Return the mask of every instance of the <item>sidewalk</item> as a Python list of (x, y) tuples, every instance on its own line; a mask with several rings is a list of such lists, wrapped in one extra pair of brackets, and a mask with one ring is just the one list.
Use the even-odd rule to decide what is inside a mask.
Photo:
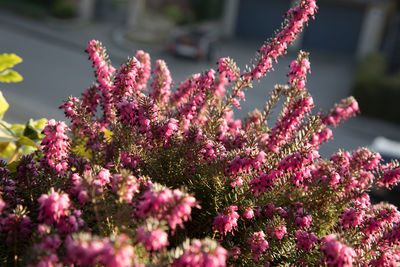
[[(41, 42), (55, 49), (49, 60), (59, 60), (56, 55), (66, 52), (61, 60), (65, 62), (65, 74), (76, 68), (76, 74), (65, 82), (60, 80), (62, 75), (51, 77), (53, 72), (60, 71), (44, 61), (41, 66), (50, 77), (48, 83), (55, 82), (48, 89), (38, 80), (44, 77), (30, 78), (29, 70), (20, 73), (28, 80), (38, 82), (24, 85), (33, 90), (38, 90), (39, 94), (20, 91), (21, 84), (12, 84), (6, 87), (12, 88), (5, 94), (12, 107), (6, 115), (6, 120), (23, 123), (23, 116), (45, 116), (63, 120), (62, 112), (56, 109), (62, 103), (57, 95), (66, 94), (65, 87), (70, 87), (67, 95), (71, 94), (78, 96), (93, 80), (92, 70), (89, 63), (75, 63), (75, 58), (86, 58), (84, 51), (87, 41), (94, 39), (101, 40), (106, 47), (114, 66), (121, 64), (128, 56), (132, 56), (137, 49), (142, 49), (150, 53), (154, 64), (155, 59), (164, 58), (171, 70), (175, 83), (175, 87), (189, 74), (202, 71), (215, 66), (215, 62), (194, 62), (176, 59), (165, 53), (163, 46), (128, 42), (122, 36), (122, 28), (112, 24), (100, 23), (85, 24), (77, 21), (68, 24), (63, 21), (55, 20), (36, 21), (0, 10), (0, 28), (5, 32), (9, 32), (11, 37), (18, 37), (18, 45), (23, 52), (24, 46), (19, 42)], [(326, 111), (342, 98), (348, 95), (350, 88), (355, 64), (353, 60), (347, 58), (317, 53), (311, 53), (311, 64), (312, 72), (309, 78), (308, 87), (316, 103), (316, 112), (321, 107)], [(381, 121), (358, 116), (347, 121), (334, 129), (334, 140), (325, 145), (321, 149), (321, 154), (326, 157), (340, 148), (347, 150), (353, 150), (361, 146), (369, 146), (376, 136), (384, 136), (390, 139), (400, 141), (400, 126)], [(280, 59), (275, 71), (270, 73), (266, 80), (259, 84), (255, 83), (255, 87), (246, 93), (247, 99), (243, 104), (243, 109), (237, 115), (241, 116), (255, 108), (261, 109), (263, 104), (267, 98), (268, 93), (275, 83), (286, 83), (287, 66), (297, 55), (289, 53), (286, 57)], [(244, 41), (234, 42), (224, 42), (218, 52), (219, 56), (226, 56), (231, 55), (242, 68), (258, 47), (257, 43)], [(13, 40), (3, 40), (4, 36), (0, 38), (1, 52), (11, 52), (14, 47)], [(37, 52), (32, 51), (32, 57), (24, 56), (25, 61), (20, 65), (29, 65)], [(57, 87), (54, 92), (49, 92)], [(70, 85), (67, 82), (75, 82)]]

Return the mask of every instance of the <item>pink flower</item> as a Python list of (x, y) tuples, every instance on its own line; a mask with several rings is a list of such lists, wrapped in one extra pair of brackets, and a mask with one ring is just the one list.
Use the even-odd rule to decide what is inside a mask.
[(137, 93), (137, 79), (138, 71), (141, 67), (141, 63), (135, 58), (131, 58), (124, 64), (122, 64), (120, 68), (116, 74), (114, 81), (114, 85), (112, 89), (112, 100), (114, 103), (114, 105), (118, 104), (122, 99), (131, 97)]
[(325, 256), (324, 260), (328, 266), (353, 267), (352, 266), (355, 259), (356, 253), (352, 248), (345, 245), (339, 241), (337, 241), (334, 235), (328, 235), (323, 237), (321, 241), (322, 242), (321, 249)]
[(222, 267), (226, 266), (226, 259), (228, 252), (222, 247), (217, 245), (215, 241), (208, 239), (202, 241), (198, 240), (193, 240), (191, 245), (186, 248), (184, 254), (173, 262), (171, 266), (180, 267)]
[(290, 65), (291, 70), (289, 74), (287, 75), (291, 78), (289, 80), (289, 84), (290, 84), (299, 90), (306, 90), (305, 86), (306, 80), (306, 74), (311, 71), (310, 70), (310, 63), (308, 59), (308, 54), (302, 51), (300, 51), (297, 60), (294, 60)]
[(39, 210), (39, 215), (38, 220), (44, 222), (49, 225), (53, 223), (58, 223), (62, 217), (68, 216), (69, 212), (70, 204), (70, 200), (68, 194), (60, 194), (52, 188), (48, 194), (42, 194), (38, 201), (40, 205)]
[(315, 0), (302, 0), (298, 6), (288, 11), (287, 14), (288, 19), (286, 23), (277, 34), (270, 42), (264, 44), (259, 50), (260, 55), (257, 59), (258, 62), (252, 68), (250, 73), (245, 74), (250, 78), (255, 79), (255, 78), (259, 79), (272, 69), (272, 62), (277, 60), (277, 57), (281, 56), (286, 53), (288, 44), (292, 43), (297, 37), (297, 35), (303, 30), (303, 25), (308, 22), (310, 17), (314, 18), (317, 8)]
[(345, 99), (344, 99), (338, 104), (336, 104), (334, 108), (329, 111), (328, 115), (324, 116), (322, 116), (322, 122), (327, 125), (332, 125), (336, 127), (339, 123), (341, 121), (353, 116), (357, 113), (359, 113), (359, 107), (357, 102), (353, 97), (349, 97)]
[(147, 82), (149, 79), (151, 75), (151, 62), (150, 55), (142, 50), (138, 50), (135, 56), (137, 60), (141, 63), (139, 68), (137, 72), (136, 83), (137, 90), (146, 90), (147, 88)]
[(154, 251), (159, 250), (165, 247), (169, 244), (168, 239), (168, 234), (163, 230), (159, 228), (154, 229), (150, 230), (145, 226), (140, 226), (136, 232), (137, 236), (137, 241), (143, 243), (147, 251)]
[(269, 247), (268, 243), (265, 239), (265, 235), (263, 231), (259, 231), (261, 232), (255, 232), (251, 238), (248, 238), (248, 242), (252, 251), (253, 259), (256, 262), (258, 262), (259, 258)]
[(226, 210), (224, 215), (220, 214), (214, 218), (213, 228), (226, 235), (227, 233), (232, 231), (232, 230), (237, 228), (237, 221), (239, 217), (239, 214), (235, 211), (239, 210), (237, 206), (231, 206), (226, 209)]
[(112, 185), (113, 191), (117, 192), (118, 196), (127, 203), (132, 203), (132, 200), (135, 194), (139, 192), (139, 183), (136, 177), (127, 172), (123, 172), (120, 174), (115, 174), (113, 177), (112, 181)]
[(54, 119), (50, 119), (42, 132), (46, 135), (41, 143), (41, 148), (44, 153), (44, 161), (52, 168), (61, 174), (67, 169), (67, 163), (69, 144), (69, 139), (65, 133), (68, 128), (66, 124), (62, 122), (57, 123)]
[(294, 131), (304, 117), (306, 113), (310, 112), (314, 104), (313, 99), (309, 96), (306, 95), (301, 97), (291, 104), (285, 111), (284, 115), (280, 118), (276, 124), (271, 130), (270, 135), (266, 138), (265, 142), (268, 147), (270, 151), (277, 153), (290, 137), (292, 132)]
[(62, 242), (59, 236), (57, 235), (53, 235), (55, 236), (46, 236), (44, 240), (40, 243), (37, 246), (37, 248), (44, 251), (48, 251), (55, 252), (62, 243)]
[(234, 81), (237, 77), (237, 75), (230, 65), (231, 58), (220, 58), (218, 62), (218, 70), (221, 74), (223, 73), (232, 81)]
[(183, 227), (183, 222), (188, 220), (190, 217), (191, 211), (193, 207), (199, 207), (195, 198), (177, 189), (172, 191), (159, 185), (154, 185), (152, 189), (144, 193), (140, 199), (135, 211), (136, 215), (140, 218), (151, 216), (159, 220), (163, 219), (167, 220), (172, 230), (174, 230), (178, 225)]
[(103, 121), (107, 124), (115, 119), (115, 108), (113, 104), (113, 100), (112, 91), (113, 86), (112, 77), (115, 72), (115, 70), (111, 65), (108, 60), (108, 56), (105, 50), (100, 42), (95, 40), (91, 40), (88, 44), (86, 51), (89, 55), (89, 59), (91, 59), (95, 72), (99, 86), (99, 90), (102, 94), (101, 102), (104, 112), (103, 117)]
[(26, 215), (22, 215), (13, 213), (9, 213), (6, 217), (0, 218), (0, 231), (5, 234), (5, 239), (6, 243), (17, 242), (24, 242), (29, 239), (32, 231), (32, 224), (31, 219)]
[(372, 260), (367, 264), (370, 266), (377, 266), (381, 267), (388, 266), (392, 267), (399, 266), (400, 262), (400, 253), (399, 255), (398, 251), (395, 251), (387, 250), (389, 251), (384, 251), (380, 254), (378, 258)]
[(350, 208), (343, 211), (340, 217), (341, 219), (339, 223), (343, 228), (351, 227), (355, 227), (359, 225), (364, 221), (365, 215), (365, 211), (363, 210), (352, 208)]
[(111, 175), (109, 170), (107, 169), (103, 169), (98, 172), (96, 179), (95, 177), (92, 184), (100, 189), (106, 185), (110, 183), (110, 179)]
[(179, 123), (176, 119), (172, 118), (170, 118), (168, 122), (162, 127), (159, 129), (160, 135), (163, 141), (166, 142), (170, 139), (170, 137), (178, 131), (179, 127), (178, 123)]
[(100, 89), (98, 85), (93, 85), (85, 90), (82, 94), (81, 100), (82, 102), (82, 106), (85, 107), (85, 111), (91, 116), (95, 115), (96, 111), (97, 111), (97, 107), (100, 102), (101, 98), (100, 93)]
[(383, 166), (382, 170), (384, 171), (379, 181), (378, 182), (378, 186), (380, 187), (385, 186), (386, 188), (390, 188), (400, 182), (400, 167), (395, 167), (390, 163), (384, 166)]
[(275, 227), (274, 231), (276, 236), (280, 241), (287, 232), (287, 228), (284, 226), (277, 226), (279, 227)]
[(128, 238), (124, 233), (117, 238), (115, 243), (119, 246), (117, 247), (115, 246), (113, 250), (110, 251), (111, 253), (105, 257), (101, 264), (103, 264), (107, 267), (128, 267), (132, 266), (133, 260), (135, 256), (134, 253), (134, 249), (131, 245), (125, 244), (121, 244), (128, 240)]
[(247, 219), (252, 219), (254, 216), (254, 212), (252, 208), (248, 207), (246, 207), (243, 213), (243, 217), (245, 217)]
[(67, 260), (78, 265), (93, 265), (100, 264), (109, 267), (128, 267), (132, 265), (134, 257), (134, 251), (132, 246), (128, 244), (129, 239), (127, 235), (123, 234), (116, 238), (113, 243), (108, 237), (101, 240), (95, 239), (88, 235), (82, 236), (78, 236), (78, 239), (74, 239), (70, 236), (67, 236), (65, 243)]
[(152, 97), (155, 101), (157, 103), (161, 106), (165, 107), (168, 103), (171, 93), (171, 86), (173, 81), (172, 80), (170, 72), (166, 64), (163, 60), (157, 60), (156, 63), (156, 68), (152, 71), (156, 74), (154, 80), (152, 84), (152, 91), (150, 91), (150, 97)]
[(311, 215), (306, 215), (304, 216), (300, 215), (295, 218), (295, 220), (296, 224), (301, 228), (308, 228), (310, 227), (312, 222), (312, 218)]
[(2, 212), (2, 211), (5, 207), (6, 205), (2, 198), (0, 196), (0, 216)]
[(125, 168), (129, 167), (130, 168), (133, 170), (136, 169), (136, 168), (140, 162), (140, 158), (138, 157), (139, 156), (133, 155), (125, 151), (122, 151), (121, 154), (121, 160), (123, 163)]
[(309, 233), (305, 231), (301, 230), (297, 230), (295, 233), (296, 238), (297, 246), (299, 250), (309, 251), (310, 249), (314, 248), (314, 244), (318, 241), (318, 239), (313, 233)]

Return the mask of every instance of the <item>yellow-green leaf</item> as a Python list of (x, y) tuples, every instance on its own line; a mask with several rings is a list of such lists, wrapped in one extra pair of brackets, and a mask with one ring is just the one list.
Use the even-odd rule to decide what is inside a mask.
[(16, 145), (12, 142), (0, 142), (0, 157), (5, 158), (11, 157), (14, 152), (16, 148)]
[(19, 63), (22, 62), (22, 58), (21, 58), (15, 54), (11, 53), (12, 54), (3, 53), (5, 54), (0, 54), (0, 71), (10, 68)]
[(19, 161), (15, 161), (11, 162), (11, 163), (7, 165), (7, 169), (12, 173), (13, 173), (17, 172), (17, 168), (19, 164)]
[(18, 139), (13, 133), (10, 129), (6, 128), (5, 126), (0, 124), (0, 142), (12, 142), (18, 140)]
[(23, 155), (31, 154), (31, 153), (35, 152), (36, 149), (37, 151), (37, 147), (27, 146), (22, 146), (24, 147), (20, 148), (19, 153)]
[(33, 147), (38, 148), (37, 144), (34, 141), (29, 138), (25, 136), (21, 136), (18, 140), (17, 143), (20, 145), (30, 146)]
[(87, 143), (87, 138), (86, 138), (82, 140), (78, 140), (78, 143), (74, 146), (71, 148), (72, 152), (76, 154), (76, 155), (81, 157), (85, 157), (89, 159), (92, 159), (92, 150), (86, 148), (85, 144)]
[(10, 83), (13, 82), (18, 82), (23, 80), (23, 77), (18, 73), (16, 71), (7, 69), (1, 72), (0, 73), (0, 82)]
[(105, 136), (107, 139), (111, 139), (113, 135), (113, 132), (107, 129), (105, 129), (104, 132)]
[(8, 102), (6, 100), (3, 95), (1, 91), (0, 92), (0, 119), (2, 118), (4, 113), (8, 110), (9, 106)]
[(23, 135), (35, 141), (36, 141), (41, 138), (42, 138), (43, 135), (41, 133), (45, 126), (47, 122), (47, 119), (43, 119), (34, 121), (35, 120), (31, 119), (25, 124), (25, 127), (23, 131)]
[(22, 136), (25, 129), (25, 125), (23, 124), (13, 124), (9, 126), (9, 129), (13, 132), (15, 136), (20, 137), (18, 136)]
[(30, 122), (33, 127), (37, 130), (38, 130), (42, 131), (47, 123), (49, 121), (45, 118), (44, 118)]

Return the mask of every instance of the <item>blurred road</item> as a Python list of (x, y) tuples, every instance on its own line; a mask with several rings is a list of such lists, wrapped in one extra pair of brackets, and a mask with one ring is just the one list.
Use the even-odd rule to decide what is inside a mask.
[[(129, 56), (134, 55), (136, 49), (142, 49), (151, 54), (153, 63), (158, 59), (165, 59), (170, 69), (176, 86), (190, 74), (204, 71), (209, 68), (216, 68), (216, 62), (193, 61), (176, 58), (167, 54), (162, 46), (146, 44), (132, 43), (123, 39), (120, 29), (113, 25), (97, 23), (88, 24), (74, 23), (70, 25), (56, 21), (36, 21), (14, 15), (0, 10), (0, 53), (16, 53), (25, 60), (14, 68), (24, 76), (24, 82), (12, 84), (1, 84), (1, 90), (10, 104), (10, 108), (5, 117), (6, 121), (23, 123), (32, 117), (36, 119), (43, 117), (52, 118), (59, 120), (64, 120), (64, 115), (58, 108), (69, 95), (78, 96), (94, 81), (93, 71), (84, 51), (87, 42), (93, 38), (102, 41), (107, 48), (114, 66), (119, 66)], [(343, 98), (349, 95), (355, 63), (351, 56), (329, 55), (317, 52), (310, 55), (312, 73), (309, 76), (307, 86), (316, 104), (315, 113), (321, 109), (326, 111)], [(341, 148), (348, 150), (354, 150), (361, 146), (368, 146), (376, 136), (382, 135), (392, 139), (400, 139), (400, 127), (380, 121), (357, 117), (349, 120), (334, 130), (334, 140), (325, 145), (321, 149), (321, 155), (327, 156)], [(287, 56), (281, 59), (275, 70), (246, 93), (246, 102), (242, 103), (242, 109), (236, 112), (236, 116), (240, 118), (255, 108), (261, 109), (275, 83), (287, 83), (288, 64), (296, 58), (296, 53), (290, 52)], [(261, 44), (248, 41), (232, 40), (221, 43), (217, 53), (218, 57), (225, 56), (230, 56), (235, 59), (239, 67), (244, 68)]]

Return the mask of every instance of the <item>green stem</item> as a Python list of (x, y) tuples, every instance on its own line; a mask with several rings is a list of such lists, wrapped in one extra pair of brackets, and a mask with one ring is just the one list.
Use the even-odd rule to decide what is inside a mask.
[(21, 146), (17, 145), (15, 150), (8, 163), (9, 164), (13, 162), (18, 158), (19, 154), (19, 152), (18, 152), (20, 147)]
[(104, 230), (101, 224), (100, 217), (96, 201), (95, 192), (95, 190), (94, 187), (91, 193), (92, 193), (92, 201), (95, 214), (95, 216), (98, 228), (101, 233), (104, 234)]

